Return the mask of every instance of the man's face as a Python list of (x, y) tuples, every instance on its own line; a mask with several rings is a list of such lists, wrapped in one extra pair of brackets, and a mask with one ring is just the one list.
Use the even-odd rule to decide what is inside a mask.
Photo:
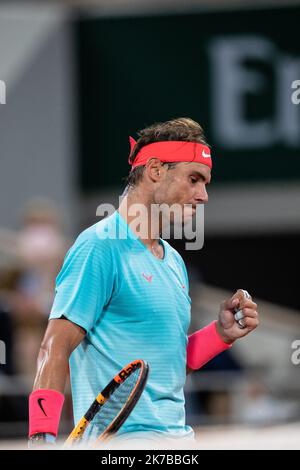
[[(206, 189), (206, 185), (210, 183), (211, 177), (211, 171), (209, 167), (201, 163), (189, 162), (182, 162), (177, 164), (174, 168), (167, 169), (167, 165), (163, 167), (162, 179), (158, 182), (154, 191), (154, 199), (156, 204), (165, 204), (168, 206), (177, 205), (178, 209), (181, 212), (183, 224), (189, 221), (196, 211), (197, 204), (205, 204), (208, 200), (208, 195)], [(170, 221), (174, 222), (174, 214), (170, 211)], [(185, 207), (186, 204), (190, 206)]]

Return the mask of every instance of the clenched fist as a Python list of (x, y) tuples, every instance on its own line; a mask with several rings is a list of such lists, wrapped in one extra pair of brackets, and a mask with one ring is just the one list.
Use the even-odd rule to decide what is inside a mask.
[[(231, 344), (237, 339), (241, 338), (247, 335), (255, 329), (256, 329), (259, 324), (259, 315), (257, 309), (257, 304), (253, 302), (251, 296), (248, 297), (246, 291), (239, 289), (233, 296), (232, 298), (221, 303), (219, 317), (216, 326), (219, 334), (225, 343)], [(238, 310), (239, 313), (236, 321), (235, 315)]]

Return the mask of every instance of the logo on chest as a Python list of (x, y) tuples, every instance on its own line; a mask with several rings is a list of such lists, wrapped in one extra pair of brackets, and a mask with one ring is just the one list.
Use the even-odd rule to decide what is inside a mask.
[(143, 275), (144, 279), (150, 283), (152, 282), (153, 276), (154, 275), (148, 274), (148, 275), (143, 272), (142, 273), (142, 277)]

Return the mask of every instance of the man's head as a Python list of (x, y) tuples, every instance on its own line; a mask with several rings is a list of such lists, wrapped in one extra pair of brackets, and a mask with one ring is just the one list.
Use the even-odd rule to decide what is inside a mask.
[[(127, 179), (127, 183), (129, 191), (141, 190), (143, 194), (147, 194), (148, 198), (152, 204), (165, 204), (169, 206), (173, 204), (178, 204), (182, 207), (186, 204), (191, 204), (195, 208), (197, 204), (203, 203), (207, 202), (208, 198), (206, 190), (206, 184), (210, 182), (211, 174), (211, 170), (208, 165), (194, 161), (161, 162), (159, 157), (153, 156), (143, 165), (133, 168)], [(157, 142), (174, 141), (191, 142), (201, 144), (207, 146), (203, 130), (200, 125), (191, 119), (187, 118), (180, 118), (161, 123), (157, 123), (142, 130), (138, 134), (139, 137), (131, 152), (129, 161), (133, 166), (138, 155), (143, 147)]]

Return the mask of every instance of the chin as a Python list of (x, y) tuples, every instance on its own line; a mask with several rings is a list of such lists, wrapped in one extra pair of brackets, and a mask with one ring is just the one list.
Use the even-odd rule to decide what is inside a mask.
[(187, 216), (185, 217), (184, 217), (183, 221), (182, 226), (184, 226), (188, 224), (190, 224), (193, 219), (193, 216)]

